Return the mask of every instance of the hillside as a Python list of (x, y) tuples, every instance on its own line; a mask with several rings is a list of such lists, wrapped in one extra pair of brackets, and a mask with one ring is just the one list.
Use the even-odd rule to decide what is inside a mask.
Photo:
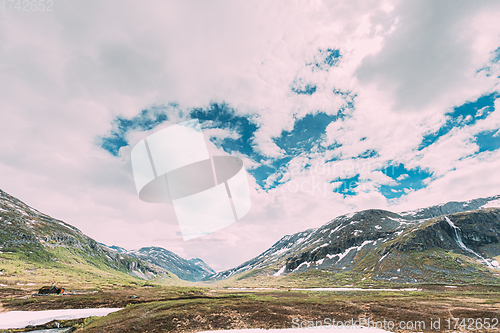
[(71, 283), (83, 285), (102, 284), (115, 284), (124, 282), (137, 281), (137, 278), (146, 279), (155, 279), (172, 283), (179, 280), (176, 276), (163, 268), (102, 246), (73, 226), (42, 213), (10, 195), (0, 189), (0, 284), (4, 285), (34, 283), (34, 284), (55, 282), (62, 283)]
[[(260, 255), (232, 269), (213, 275), (210, 280), (226, 280), (240, 283), (264, 281), (274, 284), (314, 283), (320, 281), (336, 285), (341, 284), (422, 283), (500, 283), (498, 261), (500, 257), (500, 208), (487, 208), (447, 215), (441, 215), (443, 211), (466, 209), (472, 206), (459, 203), (451, 203), (399, 214), (382, 210), (367, 210), (347, 215), (339, 216), (321, 227), (285, 236)], [(476, 200), (482, 206), (491, 206), (496, 204), (498, 197)]]
[(123, 248), (115, 246), (110, 246), (109, 248), (141, 260), (155, 265), (161, 267), (177, 276), (181, 279), (188, 281), (199, 281), (215, 273), (215, 271), (202, 260), (198, 258), (194, 258), (187, 260), (170, 251), (160, 247), (144, 247), (138, 250), (129, 251)]

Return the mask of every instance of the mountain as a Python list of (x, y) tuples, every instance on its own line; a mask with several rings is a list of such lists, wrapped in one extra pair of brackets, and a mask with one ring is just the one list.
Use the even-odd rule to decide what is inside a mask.
[(116, 251), (116, 252), (125, 254), (129, 251), (125, 249), (125, 248), (117, 246), (108, 246), (102, 243), (98, 243), (101, 245), (107, 247), (112, 250)]
[(73, 226), (42, 213), (0, 189), (0, 277), (4, 282), (27, 281), (41, 282), (58, 281), (69, 281), (91, 283), (105, 279), (116, 281), (133, 281), (132, 276), (147, 279), (165, 279), (174, 281), (178, 278), (163, 268), (102, 246)]
[(208, 279), (213, 280), (231, 279), (235, 281), (279, 278), (283, 281), (306, 278), (316, 275), (327, 276), (338, 275), (340, 280), (369, 284), (378, 281), (405, 283), (434, 282), (459, 282), (464, 283), (474, 281), (498, 281), (500, 252), (500, 208), (485, 208), (468, 211), (463, 210), (498, 205), (500, 196), (473, 200), (464, 203), (450, 203), (398, 214), (390, 211), (372, 209), (337, 217), (321, 227), (285, 236), (260, 255), (232, 269), (215, 274)]
[(216, 272), (202, 260), (198, 258), (187, 260), (179, 256), (172, 252), (160, 247), (144, 247), (138, 250), (128, 251), (122, 248), (114, 246), (110, 246), (110, 248), (138, 259), (158, 266), (163, 268), (179, 277), (181, 279), (189, 281), (199, 281), (215, 273)]
[(456, 202), (454, 201), (433, 206), (427, 208), (423, 208), (411, 211), (401, 212), (399, 214), (406, 218), (413, 219), (424, 219), (461, 212), (470, 211), (482, 208), (500, 207), (500, 195), (483, 198), (479, 198), (470, 200), (463, 202)]
[(212, 268), (201, 259), (199, 258), (192, 258), (188, 260), (191, 264), (196, 266), (198, 267), (202, 270), (210, 274), (206, 275), (208, 276), (214, 274), (215, 272)]

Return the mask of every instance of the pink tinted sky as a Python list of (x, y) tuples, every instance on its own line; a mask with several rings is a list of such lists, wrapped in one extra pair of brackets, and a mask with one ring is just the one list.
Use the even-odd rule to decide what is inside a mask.
[[(500, 129), (500, 110), (470, 126), (454, 129), (423, 151), (416, 150), (424, 135), (442, 127), (451, 108), (498, 90), (498, 62), (492, 61), (500, 43), (500, 3), (487, 1), (467, 2), (443, 1), (256, 1), (234, 2), (173, 1), (163, 2), (112, 1), (54, 2), (53, 12), (0, 11), (0, 188), (39, 210), (74, 225), (98, 241), (131, 249), (146, 246), (161, 246), (186, 258), (200, 257), (217, 270), (230, 268), (261, 253), (284, 235), (321, 225), (338, 215), (367, 208), (382, 208), (398, 211), (446, 202), (500, 194), (499, 150), (477, 154), (478, 147), (470, 138), (481, 131)], [(345, 101), (330, 93), (334, 89), (353, 92), (358, 97), (350, 118), (328, 124), (323, 143), (341, 143), (339, 165), (347, 176), (349, 168), (356, 166), (368, 189), (349, 197), (330, 191), (291, 191), (287, 184), (264, 191), (251, 176), (252, 210), (244, 219), (217, 233), (184, 243), (171, 207), (140, 202), (135, 192), (130, 163), (130, 147), (122, 147), (118, 158), (101, 148), (98, 139), (111, 131), (116, 116), (131, 118), (148, 107), (175, 102), (184, 108), (204, 107), (213, 101), (224, 101), (233, 107), (238, 115), (254, 117), (260, 126), (251, 144), (263, 155), (273, 159), (284, 154), (272, 139), (293, 128), (295, 120), (312, 113), (336, 114)], [(365, 166), (397, 159), (409, 166), (431, 169), (436, 178), (425, 187), (390, 201), (375, 189), (377, 184), (391, 184), (392, 179)], [(333, 70), (315, 71), (303, 65), (314, 60), (318, 49), (340, 48), (343, 60)], [(316, 83), (317, 91), (312, 96), (292, 94), (289, 85), (298, 77)], [(301, 185), (311, 177), (310, 173), (292, 171), (291, 166), (283, 175)], [(355, 158), (370, 147), (380, 154), (368, 162)], [(236, 135), (229, 130), (206, 130), (206, 138)], [(311, 164), (324, 165), (325, 154), (308, 155)], [(130, 132), (127, 139), (133, 144), (150, 132)], [(331, 179), (319, 171), (313, 177), (323, 184)], [(247, 168), (255, 167), (256, 162), (243, 155)], [(220, 147), (210, 144), (210, 152), (222, 154)], [(301, 155), (292, 161), (292, 165), (304, 164)], [(166, 122), (154, 130), (170, 125)]]

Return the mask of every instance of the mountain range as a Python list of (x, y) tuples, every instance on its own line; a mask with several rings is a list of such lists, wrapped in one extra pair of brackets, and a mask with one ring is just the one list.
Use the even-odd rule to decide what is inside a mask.
[(124, 248), (116, 246), (109, 246), (109, 248), (118, 252), (155, 265), (163, 268), (174, 274), (181, 279), (188, 281), (199, 281), (209, 276), (213, 275), (216, 272), (202, 260), (198, 258), (194, 258), (187, 260), (170, 251), (160, 247), (144, 247), (138, 250), (129, 251)]
[(295, 279), (308, 278), (315, 275), (336, 275), (350, 283), (370, 284), (376, 281), (388, 281), (396, 283), (447, 282), (465, 283), (498, 281), (500, 253), (500, 207), (500, 196), (496, 196), (462, 202), (453, 202), (415, 210), (398, 213), (382, 210), (372, 209), (340, 216), (320, 227), (285, 236), (260, 255), (234, 268), (212, 275), (208, 280), (254, 281), (279, 277), (283, 283)]
[(56, 281), (95, 284), (104, 279), (115, 285), (126, 282), (135, 283), (137, 278), (160, 281), (164, 283), (179, 283), (180, 279), (190, 281), (224, 281), (227, 285), (265, 283), (276, 285), (340, 285), (371, 285), (385, 283), (500, 283), (500, 195), (461, 202), (450, 202), (430, 207), (397, 213), (378, 209), (370, 209), (336, 217), (321, 227), (284, 236), (260, 255), (234, 268), (216, 273), (201, 259), (195, 258), (187, 260), (164, 248), (148, 247), (130, 251), (122, 247), (100, 244), (69, 224), (42, 213), (0, 189), (0, 284), (24, 281)]

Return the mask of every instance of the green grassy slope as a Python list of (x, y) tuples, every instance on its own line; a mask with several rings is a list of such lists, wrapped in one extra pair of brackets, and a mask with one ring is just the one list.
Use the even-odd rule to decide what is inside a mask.
[(153, 279), (163, 283), (171, 284), (182, 283), (175, 275), (160, 267), (111, 250), (101, 245), (72, 226), (62, 221), (54, 219), (28, 206), (19, 200), (0, 190), (0, 285), (7, 285), (46, 284), (55, 283), (64, 285), (85, 286), (93, 286), (105, 284), (111, 285), (127, 283), (144, 279)]

